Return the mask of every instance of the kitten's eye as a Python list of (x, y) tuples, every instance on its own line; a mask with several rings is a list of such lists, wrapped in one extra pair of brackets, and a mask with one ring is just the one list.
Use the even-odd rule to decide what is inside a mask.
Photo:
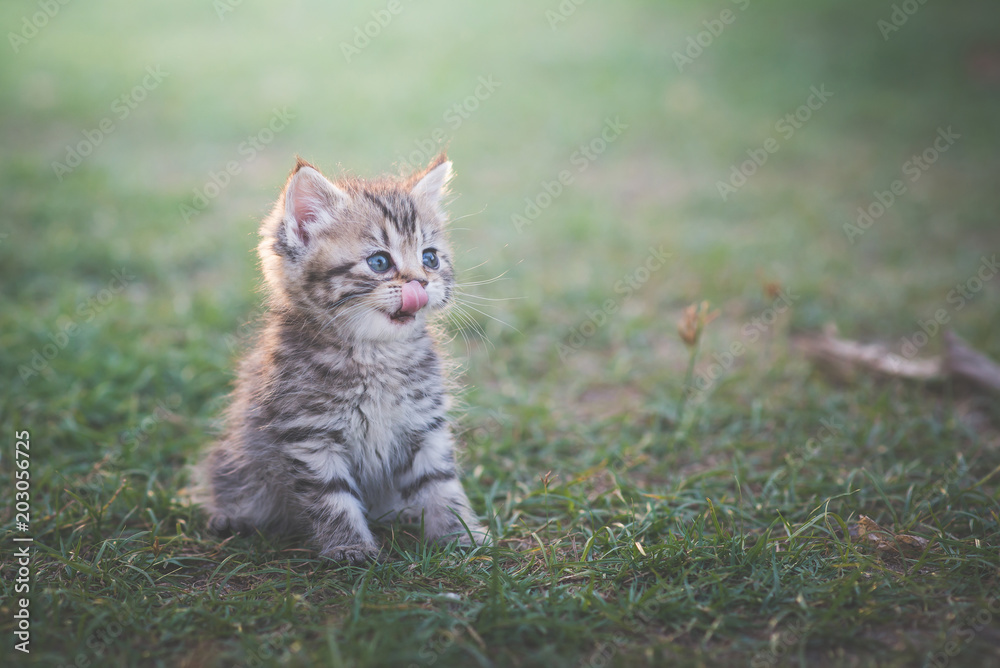
[(423, 265), (431, 269), (437, 269), (440, 265), (436, 250), (432, 249), (428, 249), (423, 252)]
[(388, 253), (382, 252), (378, 252), (367, 258), (367, 262), (370, 268), (377, 273), (383, 273), (389, 270), (393, 266), (392, 261)]

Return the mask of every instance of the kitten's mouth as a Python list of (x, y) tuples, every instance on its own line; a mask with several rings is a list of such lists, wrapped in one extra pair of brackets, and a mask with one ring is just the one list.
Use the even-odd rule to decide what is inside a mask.
[(391, 322), (398, 325), (403, 325), (414, 321), (416, 318), (415, 314), (406, 313), (401, 310), (388, 315)]
[(423, 286), (418, 280), (411, 280), (401, 286), (401, 300), (399, 309), (394, 313), (389, 316), (391, 321), (398, 324), (405, 324), (411, 322), (416, 319), (416, 314), (428, 303), (429, 299)]

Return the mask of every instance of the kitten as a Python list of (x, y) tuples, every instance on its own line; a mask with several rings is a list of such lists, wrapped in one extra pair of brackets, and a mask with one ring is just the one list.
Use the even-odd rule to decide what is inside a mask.
[(453, 255), (445, 234), (446, 215), (440, 206), (452, 169), (443, 152), (422, 172), (407, 179), (384, 177), (373, 180), (345, 178), (332, 182), (300, 158), (271, 214), (261, 224), (258, 250), (269, 293), (269, 309), (257, 345), (241, 363), (226, 421), (226, 432), (207, 457), (210, 527), (215, 533), (262, 531), (276, 533), (307, 532), (324, 556), (357, 564), (377, 555), (379, 548), (366, 519), (398, 518), (423, 524), (426, 539), (439, 542), (482, 543), (486, 534), (473, 513), (458, 476), (447, 415), (448, 402), (440, 358), (426, 320), (430, 313), (446, 307), (454, 291)]

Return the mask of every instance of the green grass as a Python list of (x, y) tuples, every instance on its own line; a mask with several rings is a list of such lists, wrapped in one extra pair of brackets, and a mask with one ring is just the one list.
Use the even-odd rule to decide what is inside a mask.
[[(559, 3), (409, 3), (347, 64), (340, 48), (385, 2), (336, 9), (327, 3), (242, 3), (220, 20), (210, 2), (130, 3), (69, 3), (0, 66), (2, 137), (0, 244), (0, 409), (3, 554), (2, 665), (206, 666), (1000, 665), (1000, 411), (996, 399), (961, 388), (859, 378), (842, 384), (813, 369), (791, 346), (791, 335), (834, 321), (846, 337), (899, 343), (940, 308), (971, 345), (1000, 360), (1000, 278), (989, 279), (959, 307), (947, 295), (1000, 249), (998, 12), (975, 2), (927, 3), (885, 41), (876, 23), (892, 14), (891, 2), (664, 3), (584, 3), (553, 30), (544, 13)], [(211, 538), (199, 510), (186, 504), (187, 467), (214, 436), (235, 360), (260, 303), (254, 251), (256, 224), (272, 203), (297, 153), (332, 172), (380, 173), (411, 153), (440, 127), (456, 166), (453, 237), (468, 282), (504, 277), (474, 289), (488, 306), (470, 314), (489, 339), (453, 327), (466, 489), (499, 541), (470, 552), (425, 549), (411, 534), (382, 528), (390, 559), (366, 568), (331, 565), (297, 542)], [(14, 433), (31, 434), (31, 656), (15, 652)], [(695, 379), (736, 342), (746, 349), (677, 420), (689, 354), (675, 331), (683, 307), (706, 298), (721, 314), (703, 333)], [(950, 125), (961, 137), (853, 244), (842, 229)], [(520, 232), (511, 221), (595, 138), (610, 117), (629, 126)], [(929, 549), (901, 554), (869, 548), (850, 531), (862, 513), (894, 531), (931, 539)], [(736, 193), (722, 201), (716, 185), (771, 136), (781, 147)], [(58, 179), (51, 166), (107, 116), (116, 125), (79, 167)], [(672, 57), (727, 7), (736, 19), (680, 73)], [(242, 171), (189, 221), (179, 208), (233, 159)], [(834, 94), (790, 138), (774, 126), (822, 84)], [(111, 105), (157, 66), (169, 75), (122, 119)], [(294, 117), (251, 161), (238, 147), (267, 125), (277, 107)], [(457, 125), (445, 114), (490, 76), (501, 84)], [(791, 292), (792, 307), (749, 336), (755, 318), (770, 318), (772, 282)], [(0, 25), (17, 33), (34, 2), (0, 7)], [(647, 277), (639, 268), (661, 246), (671, 258)], [(940, 351), (939, 334), (920, 353)], [(628, 295), (618, 281), (639, 281)]]

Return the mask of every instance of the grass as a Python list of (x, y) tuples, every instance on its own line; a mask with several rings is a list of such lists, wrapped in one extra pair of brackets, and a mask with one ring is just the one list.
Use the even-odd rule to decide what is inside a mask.
[[(14, 552), (14, 432), (31, 431), (31, 656), (13, 650), (16, 563), (4, 557), (0, 658), (4, 665), (215, 666), (1000, 665), (999, 405), (964, 388), (856, 378), (844, 384), (815, 371), (790, 345), (790, 335), (834, 321), (845, 336), (900, 345), (940, 308), (971, 345), (1000, 360), (1000, 280), (985, 280), (960, 303), (948, 296), (1000, 248), (996, 221), (1000, 87), (996, 11), (972, 2), (927, 3), (884, 40), (876, 22), (890, 19), (892, 3), (833, 2), (795, 3), (584, 3), (551, 29), (544, 4), (409, 3), (348, 63), (341, 48), (385, 3), (334, 9), (325, 3), (239, 4), (220, 18), (210, 3), (181, 2), (155, 7), (111, 1), (66, 5), (0, 66), (2, 135), (0, 250), (0, 367), (6, 380), (1, 398), (4, 555)], [(504, 279), (474, 288), (486, 313), (468, 312), (487, 339), (454, 323), (451, 350), (462, 389), (455, 423), (464, 445), (465, 489), (500, 540), (471, 552), (426, 549), (406, 532), (380, 529), (391, 558), (366, 568), (335, 566), (297, 542), (211, 538), (199, 510), (184, 502), (188, 465), (217, 432), (216, 420), (260, 300), (253, 249), (257, 221), (268, 209), (297, 153), (330, 171), (381, 172), (413, 153), (441, 127), (457, 169), (453, 235), (468, 282)], [(692, 381), (719, 375), (678, 414), (690, 355), (675, 330), (684, 307), (706, 299), (721, 315), (704, 329)], [(928, 538), (930, 547), (916, 552), (872, 549), (852, 531), (862, 513), (894, 532)], [(780, 148), (725, 201), (716, 186), (770, 136)], [(853, 244), (843, 228), (898, 179), (907, 189)], [(80, 165), (58, 179), (52, 166), (108, 116), (115, 127)], [(735, 19), (681, 72), (672, 57), (727, 7)], [(962, 136), (911, 182), (903, 165), (949, 127)], [(787, 138), (775, 125), (823, 85), (834, 94)], [(189, 219), (180, 213), (231, 160), (241, 171)], [(168, 73), (123, 119), (112, 104), (141, 84), (149, 66)], [(573, 154), (599, 136), (608, 119), (628, 125), (580, 170)], [(239, 146), (266, 127), (277, 108), (293, 118), (249, 159)], [(573, 181), (517, 230), (511, 215), (524, 214), (564, 169)], [(1, 24), (16, 32), (35, 5), (0, 7)], [(645, 273), (652, 248), (669, 253), (668, 262)], [(500, 84), (475, 98), (481, 76)], [(777, 313), (778, 288), (792, 305)], [(939, 333), (920, 352), (939, 352)]]

